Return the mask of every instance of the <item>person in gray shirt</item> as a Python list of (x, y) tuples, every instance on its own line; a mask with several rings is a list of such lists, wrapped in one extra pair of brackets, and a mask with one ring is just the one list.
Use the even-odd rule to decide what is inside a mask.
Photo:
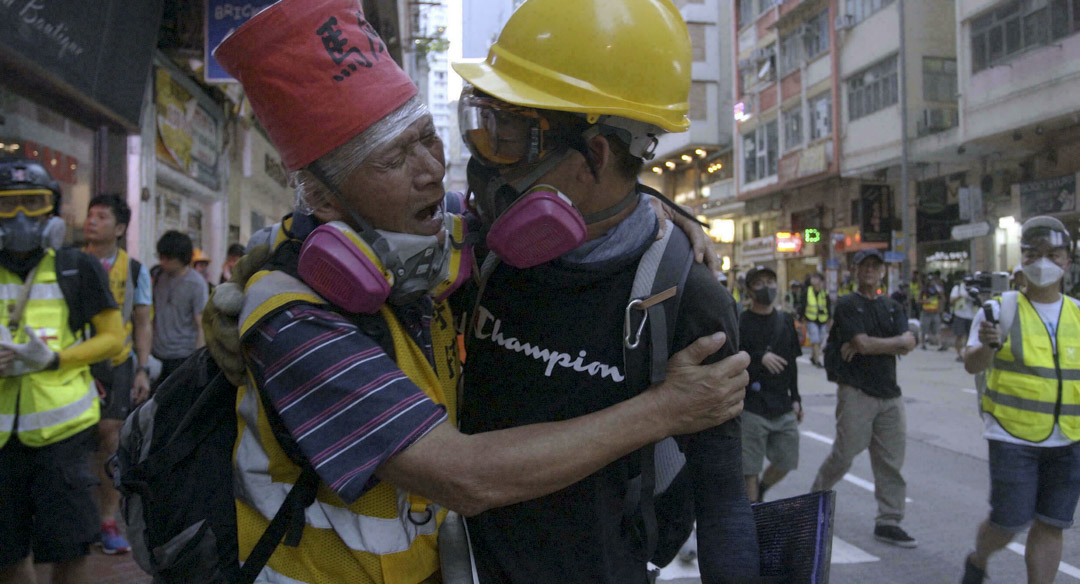
[(205, 279), (190, 267), (193, 251), (192, 241), (188, 235), (177, 231), (168, 231), (157, 241), (157, 253), (159, 260), (153, 286), (154, 308), (152, 354), (162, 362), (162, 370), (157, 382), (159, 384), (189, 356), (197, 349), (205, 345), (201, 321), (202, 311), (208, 299), (208, 289)]

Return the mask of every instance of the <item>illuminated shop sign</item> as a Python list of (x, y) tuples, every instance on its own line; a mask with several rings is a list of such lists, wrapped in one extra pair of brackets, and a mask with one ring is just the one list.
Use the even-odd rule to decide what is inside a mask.
[(783, 232), (777, 232), (775, 240), (776, 242), (776, 251), (782, 253), (797, 253), (801, 251), (803, 246), (803, 242), (801, 234), (797, 233)]

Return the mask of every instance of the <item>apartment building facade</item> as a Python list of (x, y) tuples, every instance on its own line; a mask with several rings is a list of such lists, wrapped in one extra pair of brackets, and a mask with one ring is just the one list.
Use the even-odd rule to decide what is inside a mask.
[(687, 24), (693, 50), (692, 81), (689, 99), (691, 128), (686, 132), (662, 136), (651, 161), (647, 161), (641, 177), (642, 182), (660, 191), (680, 204), (690, 206), (711, 226), (710, 233), (717, 244), (717, 252), (729, 264), (734, 260), (730, 245), (731, 224), (744, 205), (735, 199), (731, 143), (732, 119), (729, 113), (732, 107), (731, 74), (731, 12), (726, 3), (719, 0), (682, 0), (675, 3)]

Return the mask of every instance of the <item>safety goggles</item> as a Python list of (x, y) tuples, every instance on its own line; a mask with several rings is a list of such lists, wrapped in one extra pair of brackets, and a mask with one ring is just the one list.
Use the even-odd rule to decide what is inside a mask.
[(498, 166), (505, 167), (538, 162), (554, 150), (558, 142), (551, 134), (556, 126), (542, 110), (518, 106), (475, 92), (471, 87), (466, 87), (459, 101), (459, 128), (463, 139), (474, 158), (488, 166)]
[(0, 191), (0, 218), (13, 218), (21, 211), (26, 217), (35, 217), (47, 214), (53, 210), (53, 191), (42, 189)]

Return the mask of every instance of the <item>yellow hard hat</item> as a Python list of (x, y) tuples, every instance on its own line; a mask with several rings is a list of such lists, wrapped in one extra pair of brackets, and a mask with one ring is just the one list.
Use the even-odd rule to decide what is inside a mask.
[(691, 82), (692, 51), (687, 26), (675, 6), (668, 0), (527, 0), (511, 15), (485, 60), (469, 60), (453, 63), (453, 68), (469, 83), (484, 92), (506, 102), (521, 106), (587, 114), (590, 122), (594, 122), (602, 115), (613, 115), (654, 125), (672, 133), (688, 130), (688, 98)]
[(193, 256), (191, 261), (191, 265), (201, 262), (209, 263), (212, 261), (210, 257), (205, 255), (200, 248), (196, 248), (193, 252)]

